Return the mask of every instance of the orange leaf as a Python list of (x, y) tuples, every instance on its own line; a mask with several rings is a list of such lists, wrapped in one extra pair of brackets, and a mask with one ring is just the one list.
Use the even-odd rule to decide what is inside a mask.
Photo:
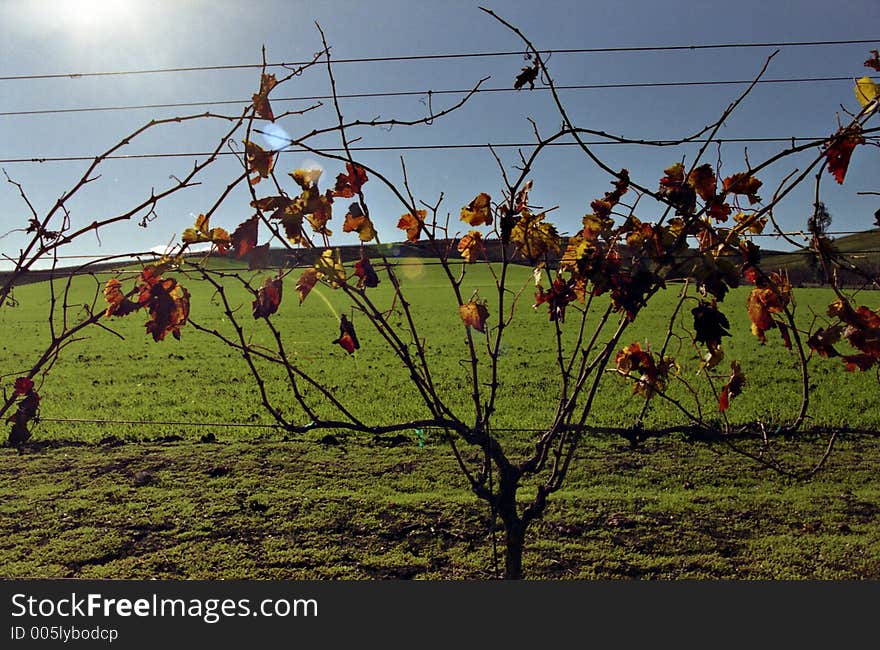
[(107, 281), (103, 291), (105, 301), (109, 304), (105, 312), (105, 316), (124, 316), (133, 312), (140, 308), (140, 304), (129, 299), (121, 289), (121, 285), (120, 281), (114, 278)]
[(462, 237), (458, 244), (457, 249), (465, 261), (469, 263), (473, 263), (480, 251), (484, 250), (482, 239), (482, 234), (478, 231), (471, 230), (467, 235)]
[(267, 318), (272, 314), (276, 312), (280, 304), (282, 297), (282, 279), (280, 276), (275, 278), (267, 277), (258, 291), (256, 299), (252, 303), (254, 319), (263, 318)]
[(751, 204), (757, 203), (762, 199), (756, 194), (762, 185), (761, 181), (747, 173), (737, 173), (732, 176), (725, 178), (723, 182), (723, 191), (730, 193), (747, 196)]
[(472, 226), (491, 225), (492, 221), (491, 202), (491, 198), (489, 194), (485, 193), (480, 193), (466, 206), (461, 209), (460, 219)]
[(473, 328), (481, 332), (485, 332), (485, 322), (489, 316), (488, 309), (484, 301), (478, 301), (472, 300), (469, 302), (459, 306), (460, 316), (465, 325)]
[(318, 281), (318, 271), (314, 268), (307, 268), (300, 276), (295, 286), (295, 290), (299, 293), (300, 298), (299, 303), (302, 304), (307, 296)]
[(417, 210), (415, 215), (408, 213), (402, 215), (396, 227), (406, 231), (408, 241), (413, 243), (419, 240), (421, 229), (424, 228), (424, 222), (427, 215), (426, 210)]
[(369, 217), (363, 213), (359, 204), (355, 202), (351, 204), (345, 218), (343, 226), (343, 232), (357, 232), (361, 241), (366, 242), (370, 241), (376, 237), (376, 231)]
[(231, 237), (231, 245), (236, 258), (241, 259), (256, 247), (258, 231), (258, 224), (259, 218), (255, 216), (243, 222), (236, 228)]

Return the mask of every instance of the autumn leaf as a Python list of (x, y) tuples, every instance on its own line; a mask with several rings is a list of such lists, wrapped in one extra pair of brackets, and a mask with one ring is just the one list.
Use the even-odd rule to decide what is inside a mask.
[(730, 400), (742, 393), (741, 392), (746, 382), (746, 376), (742, 373), (740, 365), (736, 360), (731, 363), (731, 373), (727, 383), (722, 388), (719, 398), (719, 411), (726, 411), (729, 407)]
[(517, 193), (513, 205), (513, 212), (520, 213), (528, 208), (529, 195), (533, 187), (533, 180), (527, 180), (522, 187)]
[(862, 371), (867, 371), (877, 363), (878, 359), (873, 356), (865, 354), (844, 355), (841, 359), (845, 362), (847, 371), (852, 372), (857, 368)]
[(732, 211), (730, 206), (720, 197), (714, 197), (706, 202), (705, 210), (707, 215), (718, 222), (726, 222)]
[(770, 273), (764, 286), (756, 286), (751, 292), (747, 299), (748, 314), (752, 323), (751, 329), (753, 334), (757, 336), (762, 343), (766, 342), (765, 331), (777, 327), (772, 315), (778, 313), (782, 313), (791, 299), (791, 287), (788, 279), (775, 273)]
[(559, 274), (552, 283), (549, 291), (544, 292), (542, 285), (538, 285), (535, 297), (536, 301), (532, 308), (537, 309), (542, 303), (548, 303), (550, 321), (557, 321), (561, 323), (565, 321), (565, 313), (567, 305), (578, 298), (577, 293), (573, 290), (574, 280), (565, 281)]
[(290, 197), (279, 195), (274, 196), (270, 196), (251, 201), (250, 205), (262, 213), (269, 212), (269, 219), (281, 219), (282, 215), (294, 201)]
[(107, 281), (103, 290), (104, 297), (108, 305), (105, 311), (105, 316), (124, 316), (129, 314), (143, 306), (137, 302), (130, 300), (121, 289), (121, 282), (115, 278)]
[(674, 360), (667, 356), (657, 361), (649, 349), (643, 350), (639, 343), (635, 342), (623, 348), (615, 357), (615, 364), (619, 373), (626, 376), (637, 376), (633, 392), (649, 399), (657, 393), (665, 390), (667, 384), (669, 371), (678, 367)]
[(750, 204), (754, 204), (760, 202), (760, 197), (757, 193), (762, 185), (761, 181), (747, 173), (740, 172), (724, 179), (723, 184), (723, 188), (724, 192), (740, 195), (744, 195), (748, 197)]
[(225, 254), (231, 245), (228, 232), (224, 229), (219, 227), (215, 228), (209, 228), (209, 217), (201, 214), (196, 218), (195, 227), (185, 229), (182, 236), (182, 241), (187, 244), (202, 243), (211, 243), (215, 246), (221, 254)]
[(14, 383), (14, 394), (17, 396), (23, 396), (32, 391), (34, 387), (34, 383), (32, 379), (25, 377), (17, 377)]
[(290, 242), (300, 244), (304, 244), (308, 241), (303, 231), (303, 224), (304, 216), (302, 212), (285, 210), (282, 214), (280, 220), (286, 236)]
[(378, 286), (379, 282), (378, 276), (369, 258), (363, 254), (359, 261), (355, 263), (354, 274), (359, 278), (357, 285), (358, 289), (369, 288), (374, 288)]
[(825, 149), (824, 154), (827, 162), (828, 170), (840, 185), (844, 182), (851, 156), (855, 147), (860, 144), (864, 144), (865, 140), (861, 133), (860, 125), (856, 124), (851, 127), (842, 130), (825, 143)]
[(864, 76), (858, 80), (854, 89), (855, 95), (861, 106), (866, 107), (880, 95), (880, 85), (874, 83), (869, 76)]
[(317, 189), (317, 184), (322, 174), (323, 169), (317, 168), (298, 168), (289, 174), (295, 182), (299, 185), (302, 190), (307, 191), (311, 189)]
[(511, 238), (520, 253), (531, 261), (535, 261), (547, 254), (562, 254), (562, 241), (556, 230), (555, 226), (549, 223), (543, 223), (547, 213), (533, 214), (526, 209), (511, 231)]
[(460, 220), (467, 222), (470, 226), (474, 227), (482, 225), (491, 225), (492, 221), (491, 202), (491, 198), (489, 194), (485, 193), (480, 193), (466, 206), (461, 209)]
[(480, 252), (484, 250), (482, 235), (479, 231), (472, 230), (468, 234), (463, 236), (459, 242), (457, 249), (465, 261), (469, 263), (473, 263)]
[(34, 389), (34, 382), (28, 377), (18, 377), (14, 384), (14, 395), (24, 398), (18, 402), (16, 412), (7, 418), (6, 422), (12, 424), (8, 439), (10, 445), (21, 445), (32, 436), (28, 426), (30, 421), (37, 417), (40, 402), (41, 398)]
[(174, 279), (163, 279), (149, 286), (149, 295), (146, 304), (150, 314), (150, 318), (145, 326), (148, 333), (152, 335), (155, 341), (163, 340), (168, 333), (172, 334), (174, 338), (179, 340), (181, 336), (180, 331), (187, 321), (190, 307), (189, 292)]
[(830, 358), (840, 356), (834, 346), (840, 339), (844, 329), (841, 326), (837, 325), (826, 328), (819, 328), (807, 339), (807, 344), (810, 349), (818, 353), (821, 357)]
[(333, 250), (328, 249), (323, 251), (314, 266), (320, 278), (329, 284), (332, 288), (336, 289), (346, 282), (346, 273), (341, 261), (339, 249)]
[(301, 197), (303, 204), (303, 211), (312, 227), (314, 232), (328, 236), (332, 235), (332, 232), (326, 228), (326, 224), (332, 217), (332, 198), (329, 191), (325, 194), (318, 193), (316, 189), (304, 191)]
[(660, 178), (658, 194), (666, 199), (670, 204), (676, 208), (676, 214), (687, 215), (693, 213), (696, 205), (696, 194), (693, 188), (685, 182), (684, 166), (680, 161), (664, 170), (664, 176)]
[(343, 314), (340, 320), (340, 336), (331, 343), (339, 345), (350, 354), (360, 347), (354, 328), (353, 323)]
[(515, 80), (513, 88), (516, 90), (522, 89), (527, 83), (531, 89), (534, 90), (535, 86), (535, 82), (539, 73), (539, 66), (537, 60), (532, 67), (523, 67)]
[(252, 99), (254, 108), (259, 117), (272, 121), (275, 119), (268, 98), (269, 92), (278, 84), (274, 74), (269, 74), (263, 73), (261, 77), (260, 91), (253, 95)]
[(338, 174), (333, 192), (334, 196), (346, 198), (351, 198), (361, 193), (362, 186), (368, 181), (366, 171), (358, 165), (348, 162), (346, 165), (347, 174)]
[(343, 226), (343, 232), (357, 232), (361, 241), (366, 242), (373, 240), (377, 234), (372, 222), (368, 216), (364, 214), (359, 204), (353, 201), (350, 206), (345, 218)]
[(283, 285), (281, 275), (275, 278), (269, 277), (265, 278), (263, 284), (258, 290), (256, 299), (252, 303), (254, 319), (263, 318), (267, 318), (276, 312), (281, 302)]
[(236, 258), (241, 259), (256, 247), (258, 232), (258, 226), (259, 218), (255, 215), (237, 226), (230, 239), (233, 253)]
[(247, 140), (244, 140), (246, 158), (249, 172), (255, 174), (249, 178), (250, 185), (257, 185), (263, 178), (267, 178), (270, 174), (274, 166), (275, 158), (274, 154), (266, 151), (256, 144)]
[(317, 270), (314, 268), (307, 268), (300, 276), (295, 286), (295, 290), (300, 294), (299, 304), (301, 305), (307, 296), (316, 284), (319, 278)]
[(757, 215), (753, 213), (747, 214), (740, 211), (732, 217), (737, 224), (736, 230), (741, 232), (743, 231), (755, 234), (762, 234), (767, 222), (767, 217), (757, 217)]
[(408, 241), (413, 243), (419, 240), (421, 230), (424, 226), (424, 222), (427, 215), (426, 210), (417, 210), (415, 215), (408, 213), (402, 215), (396, 227), (406, 231)]
[(480, 332), (485, 332), (485, 323), (489, 316), (487, 305), (485, 301), (473, 300), (459, 306), (460, 317), (466, 326), (475, 329)]
[(591, 216), (601, 221), (609, 220), (613, 209), (617, 204), (622, 196), (628, 191), (630, 180), (627, 169), (622, 169), (617, 180), (612, 182), (615, 189), (606, 193), (602, 199), (598, 199), (591, 202), (591, 209), (595, 212), (584, 219)]
[(709, 164), (704, 164), (699, 166), (689, 173), (687, 181), (688, 183), (704, 201), (708, 201), (716, 195), (716, 186), (717, 182), (713, 167)]
[(730, 325), (728, 319), (717, 307), (716, 301), (708, 302), (701, 300), (698, 306), (692, 309), (693, 321), (695, 333), (695, 340), (699, 343), (705, 343), (710, 349), (720, 346), (724, 336), (731, 336), (729, 331)]

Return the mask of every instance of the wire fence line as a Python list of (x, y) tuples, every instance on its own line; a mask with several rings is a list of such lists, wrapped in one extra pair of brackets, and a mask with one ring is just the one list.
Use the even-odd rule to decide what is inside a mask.
[[(818, 143), (826, 141), (827, 136), (806, 137), (802, 136), (788, 137), (716, 138), (710, 139), (700, 138), (683, 141), (679, 138), (663, 138), (657, 139), (645, 138), (620, 141), (611, 139), (576, 142), (555, 142), (543, 144), (549, 148), (591, 146), (640, 146), (657, 143), (667, 145), (681, 144), (694, 145), (710, 143), (724, 144), (783, 143), (793, 144), (814, 141)], [(492, 149), (522, 149), (536, 146), (536, 142), (515, 142), (511, 143), (455, 143), (416, 145), (374, 146), (350, 146), (347, 151), (362, 152), (425, 151)], [(211, 152), (169, 152), (134, 154), (114, 154), (100, 157), (104, 160), (140, 160), (147, 159), (215, 157), (233, 156), (240, 157), (240, 152), (227, 151)], [(90, 162), (95, 160), (97, 156), (69, 155), (67, 156), (35, 156), (23, 158), (8, 158), (0, 159), (1, 164), (23, 164), (57, 162)], [(277, 153), (311, 153), (312, 149), (293, 144), (282, 149)], [(324, 153), (345, 153), (347, 149), (340, 147), (323, 148), (319, 150)]]
[[(752, 80), (710, 80), (655, 82), (606, 83), (561, 85), (556, 85), (555, 90), (588, 90), (714, 86), (759, 84), (759, 85), (801, 83), (854, 82), (853, 76), (784, 78)], [(166, 108), (183, 108), (221, 106), (245, 106), (253, 102), (249, 99), (233, 100), (199, 101), (110, 106), (74, 107), (10, 111), (0, 112), (0, 117), (47, 115), (92, 112), (110, 112)], [(497, 93), (514, 93), (518, 91), (509, 87), (483, 87), (476, 89), (456, 89), (387, 91), (383, 92), (341, 93), (336, 95), (335, 99), (354, 99), (417, 96), (459, 95)], [(272, 104), (302, 101), (333, 100), (334, 95), (306, 95), (294, 97), (272, 97)], [(534, 91), (549, 91), (549, 87), (539, 86)]]
[[(880, 38), (868, 39), (723, 43), (705, 44), (687, 44), (578, 48), (539, 49), (541, 56), (608, 53), (642, 53), (678, 51), (697, 51), (715, 49), (733, 49), (799, 47), (823, 47), (845, 45), (863, 45), (880, 43)], [(85, 71), (41, 74), (37, 73), (0, 76), (0, 81), (18, 81), (44, 79), (77, 79), (81, 78), (213, 71), (231, 71), (247, 69), (263, 69), (264, 63), (242, 63), (235, 64), (104, 71)], [(412, 61), (523, 56), (526, 51), (521, 50), (459, 53), (441, 53), (417, 55), (377, 56), (370, 57), (332, 58), (334, 64), (380, 63)], [(287, 62), (272, 62), (264, 65), (268, 68), (300, 67), (314, 62), (310, 60)]]

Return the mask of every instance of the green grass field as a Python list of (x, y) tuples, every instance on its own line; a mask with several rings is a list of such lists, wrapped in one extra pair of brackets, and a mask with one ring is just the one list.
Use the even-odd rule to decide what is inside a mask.
[[(421, 446), (414, 431), (395, 438), (337, 434), (336, 440), (321, 442), (324, 431), (293, 437), (272, 429), (153, 424), (142, 426), (42, 422), (34, 429), (34, 446), (22, 453), (0, 448), (0, 577), (225, 578), (479, 578), (491, 576), (491, 544), (487, 509), (469, 492), (445, 443), (430, 431)], [(527, 578), (880, 578), (880, 484), (876, 481), (877, 437), (842, 437), (825, 468), (808, 483), (786, 479), (722, 445), (695, 444), (675, 436), (649, 440), (634, 451), (616, 437), (589, 438), (578, 453), (572, 474), (528, 539), (525, 560)], [(270, 424), (241, 356), (188, 326), (181, 341), (154, 342), (144, 332), (145, 313), (109, 322), (126, 340), (98, 328), (67, 349), (40, 389), (42, 418)], [(353, 316), (362, 348), (351, 357), (335, 344), (339, 313), (348, 313), (342, 294), (321, 286), (300, 307), (293, 289), (295, 274), (286, 280), (284, 301), (274, 320), (303, 369), (325, 382), (368, 423), (382, 424), (425, 415), (402, 367), (391, 358), (364, 316)], [(533, 286), (527, 286), (503, 350), (503, 391), (495, 429), (545, 427), (554, 407), (554, 338), (545, 308), (531, 309)], [(724, 340), (727, 360), (739, 359), (748, 379), (744, 393), (733, 401), (728, 416), (736, 422), (781, 422), (797, 413), (800, 389), (798, 363), (772, 330), (764, 347), (749, 333), (744, 288), (732, 291), (721, 307), (731, 320), (733, 338)], [(437, 386), (467, 421), (464, 330), (438, 267), (407, 259), (400, 272), (429, 351)], [(811, 424), (880, 429), (876, 373), (846, 373), (839, 360), (811, 359)], [(0, 310), (4, 387), (28, 366), (48, 334), (44, 314), (49, 288), (43, 283), (17, 288), (18, 307)], [(589, 423), (628, 426), (644, 403), (623, 380), (609, 372)], [(621, 340), (661, 343), (679, 287), (670, 287), (653, 302)], [(775, 443), (773, 456), (793, 468), (806, 469), (822, 455), (827, 439), (809, 435)], [(208, 284), (182, 278), (192, 295), (192, 319), (206, 326), (229, 330)], [(829, 290), (796, 290), (799, 320), (804, 327), (832, 300)], [(489, 300), (490, 325), (498, 322), (490, 275), (472, 269), (462, 287)], [(254, 342), (270, 342), (266, 332), (250, 316), (250, 296), (230, 288)], [(271, 394), (297, 422), (295, 406), (278, 370), (267, 369)], [(650, 408), (648, 426), (682, 422), (680, 415), (659, 401)], [(70, 303), (90, 302), (101, 287), (93, 278), (79, 278)], [(692, 378), (698, 365), (692, 345), (675, 342), (671, 349)], [(499, 432), (513, 452), (528, 453), (529, 433)], [(377, 304), (391, 304), (387, 279), (375, 291)], [(515, 285), (530, 282), (530, 269), (515, 268)], [(571, 310), (564, 337), (571, 342), (577, 322)], [(859, 301), (876, 309), (878, 296), (864, 291)], [(198, 442), (211, 432), (217, 443)]]

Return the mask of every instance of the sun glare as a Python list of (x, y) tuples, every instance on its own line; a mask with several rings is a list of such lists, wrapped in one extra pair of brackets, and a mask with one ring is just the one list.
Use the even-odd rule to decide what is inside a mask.
[(60, 29), (75, 37), (91, 37), (102, 31), (109, 30), (121, 23), (128, 23), (136, 17), (137, 3), (132, 1), (118, 0), (58, 0), (53, 3), (47, 3), (46, 7), (52, 11)]

